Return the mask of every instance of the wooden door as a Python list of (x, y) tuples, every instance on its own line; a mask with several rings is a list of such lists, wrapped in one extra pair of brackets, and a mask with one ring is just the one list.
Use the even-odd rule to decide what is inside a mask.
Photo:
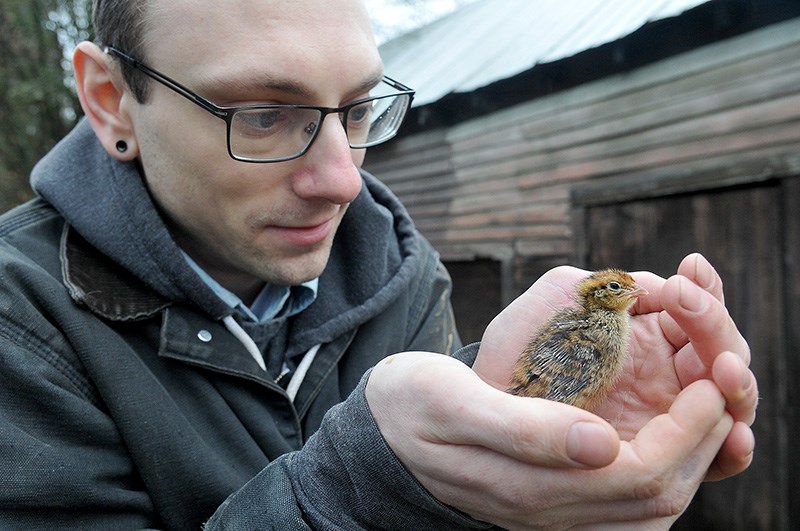
[(761, 398), (755, 430), (757, 445), (754, 462), (750, 469), (738, 477), (721, 482), (704, 484), (693, 503), (673, 529), (767, 530), (800, 529), (799, 496), (792, 491), (800, 479), (799, 453), (792, 448), (800, 435), (798, 421), (799, 393), (794, 390), (800, 376), (798, 358), (800, 286), (798, 266), (800, 254), (800, 179), (793, 178), (737, 187), (629, 201), (619, 204), (586, 206), (582, 211), (584, 263), (590, 269), (614, 266), (632, 270), (650, 270), (664, 276), (672, 274), (683, 256), (691, 252), (699, 251), (713, 263), (723, 278), (727, 306), (749, 343), (753, 354), (752, 367), (758, 378)]

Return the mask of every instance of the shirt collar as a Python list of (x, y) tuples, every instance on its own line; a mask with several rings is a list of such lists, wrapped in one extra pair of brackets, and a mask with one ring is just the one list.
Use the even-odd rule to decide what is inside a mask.
[(199, 266), (188, 254), (181, 250), (185, 260), (207, 285), (232, 309), (238, 312), (249, 320), (258, 323), (267, 321), (274, 318), (285, 311), (287, 316), (294, 315), (304, 310), (316, 299), (319, 279), (314, 279), (297, 286), (280, 286), (267, 283), (262, 289), (249, 307), (235, 294), (221, 285)]

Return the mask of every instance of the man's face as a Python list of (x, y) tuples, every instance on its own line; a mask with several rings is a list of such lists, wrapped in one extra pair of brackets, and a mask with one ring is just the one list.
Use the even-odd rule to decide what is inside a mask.
[[(234, 161), (227, 155), (225, 122), (157, 83), (152, 85), (147, 103), (139, 106), (129, 94), (123, 100), (132, 117), (146, 183), (168, 219), (174, 237), (181, 247), (218, 281), (247, 300), (265, 281), (286, 285), (298, 284), (321, 275), (327, 261), (334, 235), (348, 205), (360, 191), (362, 184), (358, 169), (364, 158), (363, 150), (351, 150), (337, 115), (327, 116), (310, 151), (298, 159), (277, 163), (257, 164)], [(358, 0), (156, 0), (151, 3), (146, 41), (147, 63), (220, 106), (235, 106), (253, 103), (303, 104), (338, 107), (368, 95), (364, 83), (380, 79), (382, 67), (364, 8)]]

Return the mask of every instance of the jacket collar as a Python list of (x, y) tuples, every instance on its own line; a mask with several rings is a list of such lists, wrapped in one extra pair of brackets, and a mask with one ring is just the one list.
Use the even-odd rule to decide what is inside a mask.
[(125, 269), (119, 266), (91, 245), (77, 232), (69, 224), (65, 224), (60, 245), (60, 250), (64, 282), (72, 298), (78, 303), (87, 307), (93, 312), (111, 321), (134, 321), (148, 318), (160, 312), (172, 303)]
[[(64, 282), (73, 300), (105, 319), (120, 322), (141, 321), (163, 313), (162, 329), (158, 355), (255, 381), (284, 396), (286, 392), (271, 380), (271, 376), (258, 369), (242, 346), (220, 323), (211, 321), (194, 311), (181, 310), (161, 295), (97, 250), (69, 225), (65, 224), (60, 243), (60, 250)], [(323, 347), (293, 403), (302, 419), (320, 388), (321, 383), (337, 364), (356, 333), (356, 327)]]

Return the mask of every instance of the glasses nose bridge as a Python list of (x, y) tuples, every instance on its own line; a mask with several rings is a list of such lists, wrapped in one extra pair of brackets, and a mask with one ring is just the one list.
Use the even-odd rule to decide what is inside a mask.
[(349, 143), (349, 138), (347, 128), (347, 114), (349, 110), (347, 107), (331, 108), (322, 107), (317, 109), (321, 112), (317, 129), (317, 134), (320, 132), (325, 122), (329, 115), (338, 115), (338, 120)]
[(347, 132), (346, 123), (346, 119), (349, 109), (348, 107), (332, 108), (323, 108), (318, 109), (321, 111), (320, 126), (321, 127), (325, 120), (329, 115), (338, 115), (340, 121), (346, 133)]

